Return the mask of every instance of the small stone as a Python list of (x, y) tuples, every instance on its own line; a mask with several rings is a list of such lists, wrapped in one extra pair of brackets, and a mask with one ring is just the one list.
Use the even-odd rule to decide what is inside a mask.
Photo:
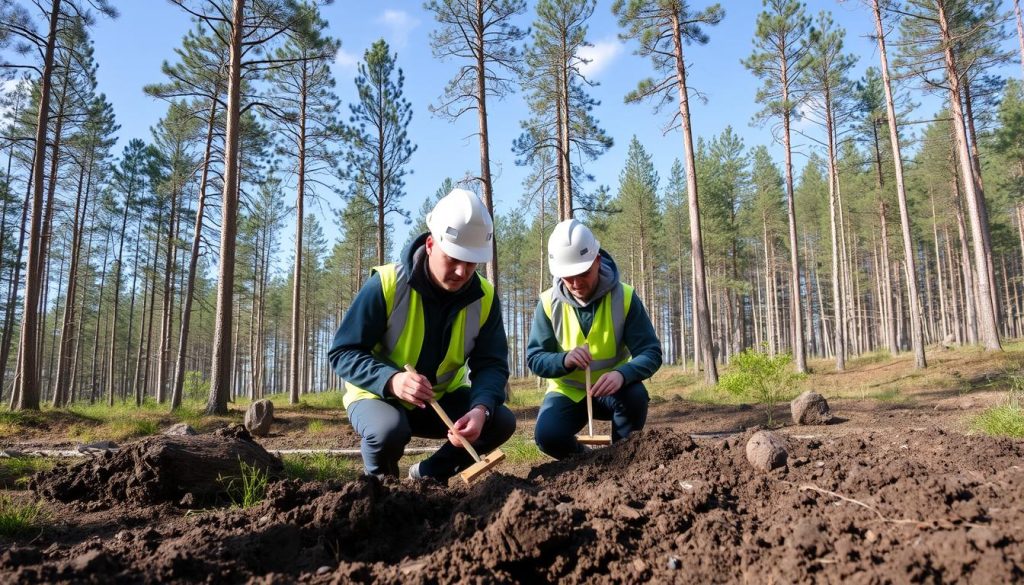
[(321, 566), (316, 570), (316, 574), (319, 575), (324, 575), (330, 572), (331, 571), (331, 567), (324, 565), (326, 566)]
[(244, 418), (244, 426), (253, 436), (260, 437), (264, 437), (269, 434), (274, 415), (274, 408), (273, 403), (269, 400), (264, 399), (253, 402), (249, 407)]
[(115, 539), (121, 541), (126, 541), (130, 539), (131, 535), (130, 531), (126, 530), (121, 530), (115, 534)]
[(751, 436), (746, 446), (746, 454), (748, 462), (755, 468), (762, 471), (769, 471), (786, 465), (788, 456), (784, 443), (777, 435), (768, 431), (760, 431)]
[(638, 558), (633, 561), (634, 568), (639, 572), (642, 572), (646, 570), (646, 563), (641, 559)]
[(667, 564), (668, 569), (673, 570), (677, 570), (681, 569), (682, 565), (681, 560), (674, 556), (670, 556), (668, 559)]
[(790, 403), (792, 420), (797, 424), (808, 425), (826, 424), (832, 420), (833, 416), (830, 411), (827, 401), (822, 395), (812, 391), (805, 391)]
[(625, 505), (619, 505), (616, 509), (616, 514), (619, 518), (627, 520), (637, 520), (642, 516), (641, 512), (629, 506)]
[(878, 540), (878, 536), (875, 532), (871, 530), (867, 530), (864, 537), (865, 541), (871, 544)]
[(821, 469), (819, 468), (823, 468), (825, 465), (826, 464), (822, 461), (818, 461), (816, 462), (815, 463), (815, 467)]
[(179, 506), (185, 508), (190, 508), (194, 506), (195, 502), (195, 496), (190, 492), (184, 495), (179, 502)]

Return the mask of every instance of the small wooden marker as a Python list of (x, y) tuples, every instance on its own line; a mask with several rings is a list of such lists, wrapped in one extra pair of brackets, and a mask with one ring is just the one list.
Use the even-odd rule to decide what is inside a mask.
[(585, 370), (587, 410), (588, 418), (588, 434), (577, 436), (578, 443), (586, 445), (609, 445), (613, 442), (610, 435), (594, 435), (593, 428), (593, 409), (591, 391), (591, 379), (590, 375), (591, 371), (588, 364)]
[[(455, 430), (453, 422), (437, 401), (432, 398), (429, 402), (431, 406), (448, 427), (452, 434), (458, 437), (463, 446), (476, 462), (458, 474), (467, 485), (471, 483), (505, 458), (504, 454), (500, 449), (496, 449), (482, 458), (478, 454), (474, 447)], [(404, 369), (410, 373), (417, 373), (413, 367), (407, 364)]]

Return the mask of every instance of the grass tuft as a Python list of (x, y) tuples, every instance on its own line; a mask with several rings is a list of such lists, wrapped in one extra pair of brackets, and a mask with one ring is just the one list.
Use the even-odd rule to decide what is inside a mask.
[(40, 457), (19, 457), (0, 459), (0, 489), (24, 488), (27, 484), (32, 475), (41, 471), (52, 469), (55, 464), (53, 460)]
[(306, 481), (319, 481), (336, 480), (345, 481), (355, 479), (362, 472), (354, 460), (346, 457), (334, 456), (324, 453), (316, 453), (307, 455), (287, 455), (283, 457), (284, 473), (286, 477)]
[(307, 432), (310, 434), (323, 434), (329, 431), (327, 424), (322, 420), (310, 420), (307, 426)]
[(268, 480), (268, 472), (260, 467), (247, 464), (239, 459), (240, 477), (224, 478), (219, 478), (225, 486), (225, 491), (235, 507), (246, 509), (256, 506), (265, 499)]
[(542, 453), (532, 439), (519, 434), (514, 434), (509, 440), (500, 447), (509, 462), (515, 464), (531, 464), (541, 462), (547, 460), (547, 456)]
[(0, 536), (7, 537), (14, 537), (26, 535), (38, 530), (45, 518), (45, 514), (40, 504), (35, 502), (20, 503), (5, 495), (0, 495)]

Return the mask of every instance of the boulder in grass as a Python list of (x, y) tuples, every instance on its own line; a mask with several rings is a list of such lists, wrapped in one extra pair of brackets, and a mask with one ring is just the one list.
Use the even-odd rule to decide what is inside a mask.
[(186, 423), (178, 423), (173, 425), (163, 432), (164, 435), (173, 436), (193, 436), (198, 434), (195, 429)]
[(827, 424), (832, 420), (833, 416), (826, 400), (823, 396), (813, 391), (805, 391), (790, 403), (792, 420), (797, 424), (806, 425), (812, 425)]
[(746, 445), (746, 455), (749, 463), (758, 470), (766, 472), (787, 465), (788, 454), (783, 441), (776, 435), (768, 431), (760, 431), (751, 436)]
[(270, 400), (263, 399), (253, 402), (249, 407), (244, 418), (244, 423), (245, 427), (253, 436), (260, 437), (264, 437), (268, 435), (273, 421), (274, 413), (274, 408), (273, 404)]

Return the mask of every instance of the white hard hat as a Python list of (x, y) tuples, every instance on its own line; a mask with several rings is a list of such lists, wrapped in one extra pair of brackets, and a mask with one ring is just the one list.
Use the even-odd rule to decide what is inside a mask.
[(599, 252), (600, 245), (591, 230), (575, 219), (567, 219), (556, 225), (548, 241), (548, 255), (550, 272), (554, 277), (561, 278), (576, 276), (585, 272), (591, 267)]
[(489, 212), (479, 198), (473, 193), (464, 189), (456, 188), (439, 200), (432, 211), (427, 215), (426, 222), (434, 240), (447, 255), (463, 262), (482, 263), (492, 261), (493, 223)]

